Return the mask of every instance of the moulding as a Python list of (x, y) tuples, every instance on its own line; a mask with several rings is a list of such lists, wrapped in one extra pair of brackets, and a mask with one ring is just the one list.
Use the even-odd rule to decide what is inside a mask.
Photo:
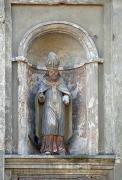
[[(105, 61), (101, 58), (98, 58), (93, 61), (94, 60), (92, 60), (88, 62), (87, 61), (86, 59), (82, 59), (82, 63), (71, 66), (64, 66), (66, 67), (60, 66), (59, 69), (61, 71), (66, 70), (64, 71), (69, 70), (76, 69), (81, 67), (82, 66), (92, 63), (96, 63), (103, 64), (104, 62)], [(38, 70), (42, 70), (46, 71), (47, 70), (45, 66), (37, 65), (31, 64), (33, 63), (28, 62), (28, 59), (22, 56), (17, 56), (19, 57), (12, 58), (12, 62), (20, 62), (27, 63), (28, 66), (34, 68)]]
[(50, 0), (52, 1), (48, 0), (11, 0), (11, 4), (33, 4), (48, 5), (64, 5), (62, 4), (67, 5), (71, 5), (69, 4), (74, 5), (90, 4), (97, 5), (102, 5), (104, 4), (104, 0)]
[(86, 52), (86, 54), (88, 61), (91, 60), (95, 61), (98, 57), (98, 53), (95, 45), (94, 42), (89, 35), (83, 28), (76, 24), (64, 21), (49, 21), (51, 22), (41, 23), (40, 23), (35, 26), (27, 31), (20, 43), (18, 51), (18, 56), (28, 57), (27, 56), (27, 52), (29, 47), (33, 40), (39, 36), (43, 36), (44, 34), (53, 33), (64, 33), (69, 35), (76, 39), (84, 48)]

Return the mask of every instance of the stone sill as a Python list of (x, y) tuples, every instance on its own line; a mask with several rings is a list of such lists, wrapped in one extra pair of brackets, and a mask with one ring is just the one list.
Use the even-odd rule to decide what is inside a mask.
[(87, 155), (74, 155), (58, 156), (46, 155), (48, 156), (42, 155), (5, 155), (5, 168), (7, 169), (11, 169), (18, 174), (26, 174), (24, 175), (33, 174), (63, 174), (61, 173), (70, 174), (81, 174), (100, 175), (105, 175), (111, 170), (113, 170), (115, 162), (115, 156), (109, 155), (96, 155), (91, 156)]

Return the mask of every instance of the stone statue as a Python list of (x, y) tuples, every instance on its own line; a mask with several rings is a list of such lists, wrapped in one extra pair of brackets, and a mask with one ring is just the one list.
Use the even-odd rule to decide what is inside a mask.
[(35, 117), (36, 135), (40, 140), (42, 145), (41, 146), (40, 152), (43, 154), (66, 154), (67, 152), (65, 145), (65, 144), (71, 136), (72, 134), (72, 104), (71, 95), (60, 74), (58, 69), (60, 62), (58, 57), (54, 52), (50, 52), (48, 56), (48, 59), (45, 65), (46, 65), (47, 71), (41, 83), (40, 84), (39, 89), (36, 95), (35, 102)]

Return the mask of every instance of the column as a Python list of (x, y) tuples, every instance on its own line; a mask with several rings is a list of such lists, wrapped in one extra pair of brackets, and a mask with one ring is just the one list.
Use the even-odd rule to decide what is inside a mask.
[(98, 63), (96, 62), (92, 62), (94, 63), (87, 64), (86, 67), (86, 108), (87, 126), (87, 134), (88, 142), (87, 146), (88, 152), (90, 155), (97, 154), (98, 152), (98, 141), (99, 137), (98, 130)]

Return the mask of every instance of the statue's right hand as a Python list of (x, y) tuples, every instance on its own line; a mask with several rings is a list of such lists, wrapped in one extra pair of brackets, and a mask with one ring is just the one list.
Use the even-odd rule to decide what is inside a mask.
[(39, 93), (39, 94), (38, 98), (40, 103), (44, 103), (45, 99), (45, 97), (43, 93)]

